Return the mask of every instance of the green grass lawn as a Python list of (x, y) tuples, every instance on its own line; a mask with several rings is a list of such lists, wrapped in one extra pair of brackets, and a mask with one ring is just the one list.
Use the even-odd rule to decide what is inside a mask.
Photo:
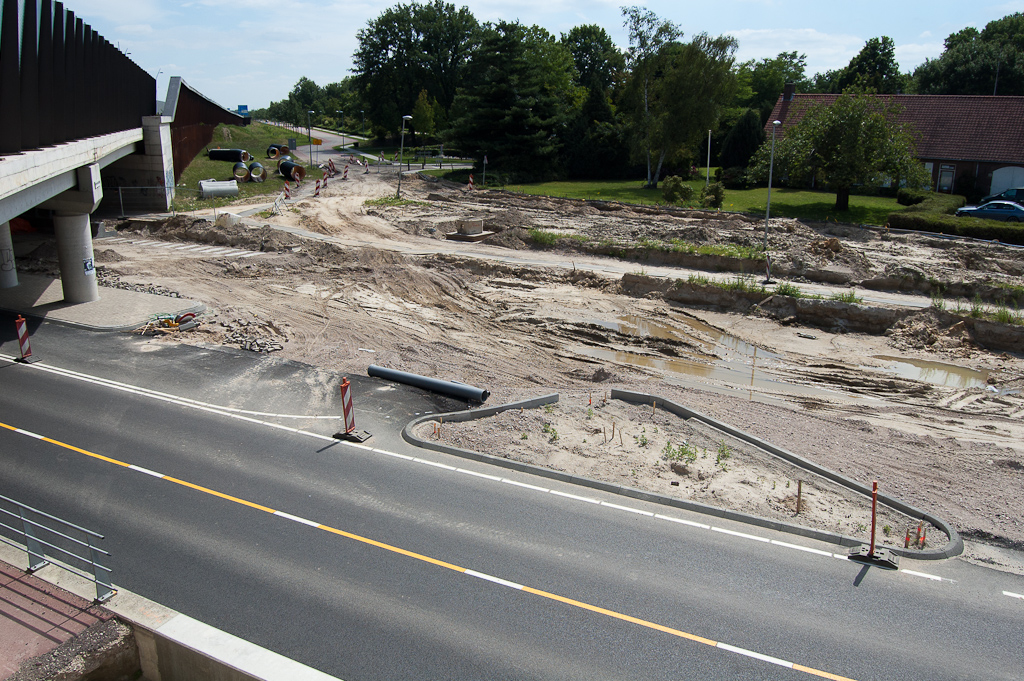
[[(834, 211), (835, 193), (781, 188), (773, 188), (771, 195), (772, 216), (884, 225), (888, 214), (902, 209), (894, 198), (871, 196), (850, 196), (850, 211)], [(508, 185), (505, 189), (530, 194), (592, 200), (604, 200), (646, 205), (665, 205), (660, 189), (644, 189), (642, 180), (608, 180), (604, 181), (571, 181)], [(764, 214), (767, 207), (768, 191), (766, 187), (744, 190), (726, 190), (722, 211)], [(704, 180), (689, 181), (696, 197), (705, 184)]]
[[(266, 195), (275, 196), (283, 190), (284, 178), (276, 172), (277, 160), (267, 158), (266, 151), (270, 144), (286, 144), (291, 136), (301, 145), (309, 142), (306, 135), (257, 122), (245, 127), (220, 125), (215, 130), (209, 148), (232, 148), (244, 149), (252, 155), (252, 161), (260, 162), (267, 171), (267, 180), (262, 183), (245, 182), (239, 184), (239, 199)], [(198, 182), (205, 179), (231, 180), (234, 163), (223, 161), (211, 161), (204, 151), (198, 154), (184, 171), (179, 179), (174, 209), (183, 211), (214, 206), (214, 199), (198, 199)], [(218, 206), (234, 201), (234, 199), (216, 198)], [(314, 180), (320, 176), (315, 172), (308, 172), (307, 181)]]

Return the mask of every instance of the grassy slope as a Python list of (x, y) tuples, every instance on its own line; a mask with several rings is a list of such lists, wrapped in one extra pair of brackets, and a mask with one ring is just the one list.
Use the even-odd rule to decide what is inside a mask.
[[(267, 169), (267, 180), (262, 183), (245, 182), (239, 184), (239, 198), (278, 194), (283, 190), (284, 178), (276, 172), (277, 162), (266, 157), (266, 151), (270, 144), (287, 144), (289, 137), (294, 137), (300, 145), (309, 142), (305, 135), (254, 121), (250, 126), (242, 127), (218, 125), (209, 148), (238, 148), (246, 150)], [(175, 207), (179, 210), (189, 210), (193, 208), (209, 207), (213, 205), (213, 199), (203, 200), (196, 199), (199, 181), (208, 179), (223, 180), (233, 179), (232, 172), (234, 162), (212, 161), (201, 151), (183, 172), (179, 182)], [(217, 205), (224, 205), (235, 199), (220, 198)], [(307, 175), (307, 181), (319, 177), (312, 172)]]

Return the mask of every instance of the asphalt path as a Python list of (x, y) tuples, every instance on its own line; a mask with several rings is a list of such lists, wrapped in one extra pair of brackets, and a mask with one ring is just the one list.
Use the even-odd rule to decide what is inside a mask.
[(833, 678), (1020, 679), (1024, 626), (1024, 599), (1024, 579), (954, 561), (906, 562), (898, 573), (865, 567), (835, 557), (840, 548), (412, 448), (396, 432), (414, 414), (455, 408), (459, 403), (372, 379), (353, 376), (359, 425), (375, 434), (369, 450), (335, 441), (338, 374), (232, 349), (172, 346), (125, 334), (88, 333), (43, 323), (34, 329), (33, 350), (43, 361), (30, 366), (13, 363), (15, 340), (0, 334), (0, 492), (106, 534), (115, 583), (214, 626), (344, 679), (748, 679)]

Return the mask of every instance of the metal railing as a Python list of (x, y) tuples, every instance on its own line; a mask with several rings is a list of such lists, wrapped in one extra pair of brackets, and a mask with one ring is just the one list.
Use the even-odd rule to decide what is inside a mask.
[[(114, 595), (115, 591), (111, 583), (111, 569), (100, 562), (102, 556), (109, 557), (109, 553), (95, 545), (104, 536), (28, 506), (0, 494), (0, 541), (14, 547), (27, 551), (29, 561), (28, 572), (35, 572), (49, 563), (93, 582), (96, 588), (96, 602), (102, 602)], [(51, 562), (48, 555), (60, 562)], [(24, 541), (18, 543), (18, 538)]]

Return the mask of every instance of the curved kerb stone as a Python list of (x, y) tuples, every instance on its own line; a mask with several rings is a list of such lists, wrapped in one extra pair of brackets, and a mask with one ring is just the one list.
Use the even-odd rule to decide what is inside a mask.
[[(411, 420), (402, 431), (403, 439), (416, 446), (572, 484), (583, 486), (666, 506), (674, 507), (848, 547), (861, 546), (864, 542), (854, 537), (775, 520), (596, 480), (461, 448), (418, 437), (412, 432), (420, 423), (441, 418), (449, 422), (462, 422), (490, 417), (506, 410), (536, 408), (559, 402), (559, 395), (555, 393), (503, 405), (439, 414), (424, 415)], [(653, 400), (661, 407), (684, 419), (694, 419), (770, 453), (801, 469), (845, 487), (870, 499), (872, 492), (871, 488), (731, 426), (668, 400), (649, 394), (612, 389), (611, 398), (633, 403), (648, 404)], [(950, 558), (962, 554), (964, 547), (963, 540), (953, 527), (944, 520), (894, 498), (879, 493), (879, 502), (913, 518), (929, 522), (947, 535), (948, 541), (944, 547), (919, 551), (886, 546), (892, 553), (912, 559), (931, 560)]]

